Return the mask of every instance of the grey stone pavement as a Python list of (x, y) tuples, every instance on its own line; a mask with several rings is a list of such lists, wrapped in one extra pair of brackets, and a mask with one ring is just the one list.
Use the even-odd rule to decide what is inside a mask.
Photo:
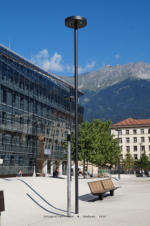
[(32, 177), (12, 178), (0, 179), (0, 190), (4, 190), (6, 211), (1, 213), (2, 226), (31, 226), (29, 225), (37, 226), (60, 225), (80, 225), (93, 226), (97, 225), (116, 226), (150, 226), (150, 178), (138, 178), (133, 175), (121, 175), (121, 179), (119, 182), (115, 174), (112, 179), (115, 186), (121, 186), (121, 188), (117, 189), (114, 196), (110, 196), (108, 192), (105, 195), (103, 201), (100, 201), (97, 196), (93, 196), (90, 192), (87, 182), (97, 180), (96, 178), (92, 179), (79, 179), (79, 214), (75, 214), (75, 179), (73, 178), (71, 185), (71, 218), (67, 218), (67, 180), (65, 176), (61, 179), (46, 177)]

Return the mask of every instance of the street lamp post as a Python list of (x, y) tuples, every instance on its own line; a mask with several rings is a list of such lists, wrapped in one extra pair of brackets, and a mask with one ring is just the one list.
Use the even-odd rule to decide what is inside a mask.
[(74, 41), (75, 59), (75, 213), (78, 214), (78, 85), (77, 68), (77, 30), (78, 28), (82, 28), (86, 26), (87, 24), (87, 20), (84, 18), (80, 16), (72, 16), (65, 19), (65, 25), (70, 28), (74, 29)]
[[(51, 167), (51, 171), (52, 171), (51, 174), (53, 177), (54, 167), (54, 139), (55, 133), (52, 133), (51, 135), (53, 138), (53, 142), (52, 155), (52, 163), (53, 167)], [(53, 172), (52, 170), (53, 169)]]
[(39, 122), (35, 121), (34, 124), (35, 126), (36, 124), (36, 138), (37, 136), (36, 141), (36, 155), (35, 168), (35, 173), (37, 177), (37, 164), (38, 150), (38, 135), (37, 128), (39, 124), (41, 124), (40, 120)]
[[(70, 101), (70, 170), (71, 172), (71, 128), (72, 130), (71, 125), (71, 104), (72, 100), (76, 99), (72, 96), (66, 96), (65, 99)], [(71, 180), (72, 182), (72, 177), (70, 172), (70, 182)]]
[(142, 160), (141, 151), (141, 147), (142, 143), (138, 143), (140, 144), (140, 151), (141, 163), (141, 175), (143, 178), (142, 167)]
[[(118, 160), (118, 178), (120, 181), (120, 157)], [(119, 144), (119, 129), (116, 129), (117, 132), (118, 130), (118, 146)]]

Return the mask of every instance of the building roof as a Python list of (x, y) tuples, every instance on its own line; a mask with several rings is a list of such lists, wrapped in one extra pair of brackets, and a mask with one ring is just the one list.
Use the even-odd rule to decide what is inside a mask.
[[(12, 58), (20, 63), (24, 64), (24, 65), (41, 73), (42, 74), (43, 74), (51, 78), (57, 82), (61, 84), (65, 84), (63, 85), (70, 87), (74, 89), (75, 88), (71, 85), (65, 82), (59, 78), (60, 77), (56, 75), (45, 70), (41, 68), (37, 65), (32, 62), (21, 56), (15, 52), (9, 49), (1, 44), (0, 45), (0, 52), (5, 55), (11, 58)], [(79, 96), (85, 95), (84, 94), (84, 93), (78, 90), (78, 92)]]
[(138, 120), (131, 118), (129, 118), (127, 119), (112, 125), (111, 128), (115, 127), (130, 126), (146, 125), (150, 125), (150, 119), (138, 119)]

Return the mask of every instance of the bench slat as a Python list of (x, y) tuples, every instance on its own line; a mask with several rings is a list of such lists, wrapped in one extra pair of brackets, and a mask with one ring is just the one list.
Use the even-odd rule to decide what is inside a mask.
[(114, 187), (113, 183), (111, 179), (106, 179), (108, 180), (102, 180), (93, 182), (89, 182), (88, 184), (90, 188), (92, 194), (95, 195), (99, 195), (99, 199), (102, 200), (103, 200), (103, 195), (107, 192), (109, 191), (111, 196), (115, 195), (114, 194), (114, 190), (115, 190), (120, 187)]
[(112, 181), (110, 180), (112, 179), (106, 179), (108, 180), (103, 180), (102, 183), (104, 187), (104, 189), (107, 189), (105, 190), (110, 189), (111, 189), (115, 188)]
[(101, 181), (96, 181), (94, 182), (89, 182), (88, 184), (92, 193), (99, 193), (104, 192), (104, 189), (102, 184)]

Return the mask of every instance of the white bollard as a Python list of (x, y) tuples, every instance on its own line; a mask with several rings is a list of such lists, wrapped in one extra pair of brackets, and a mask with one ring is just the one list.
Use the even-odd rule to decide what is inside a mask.
[(62, 161), (60, 161), (59, 164), (59, 176), (62, 176)]
[(36, 177), (35, 169), (35, 165), (34, 167), (34, 170), (33, 177)]
[(43, 164), (43, 166), (42, 173), (46, 175), (45, 176), (46, 178), (48, 174), (47, 173), (47, 160), (45, 160)]

